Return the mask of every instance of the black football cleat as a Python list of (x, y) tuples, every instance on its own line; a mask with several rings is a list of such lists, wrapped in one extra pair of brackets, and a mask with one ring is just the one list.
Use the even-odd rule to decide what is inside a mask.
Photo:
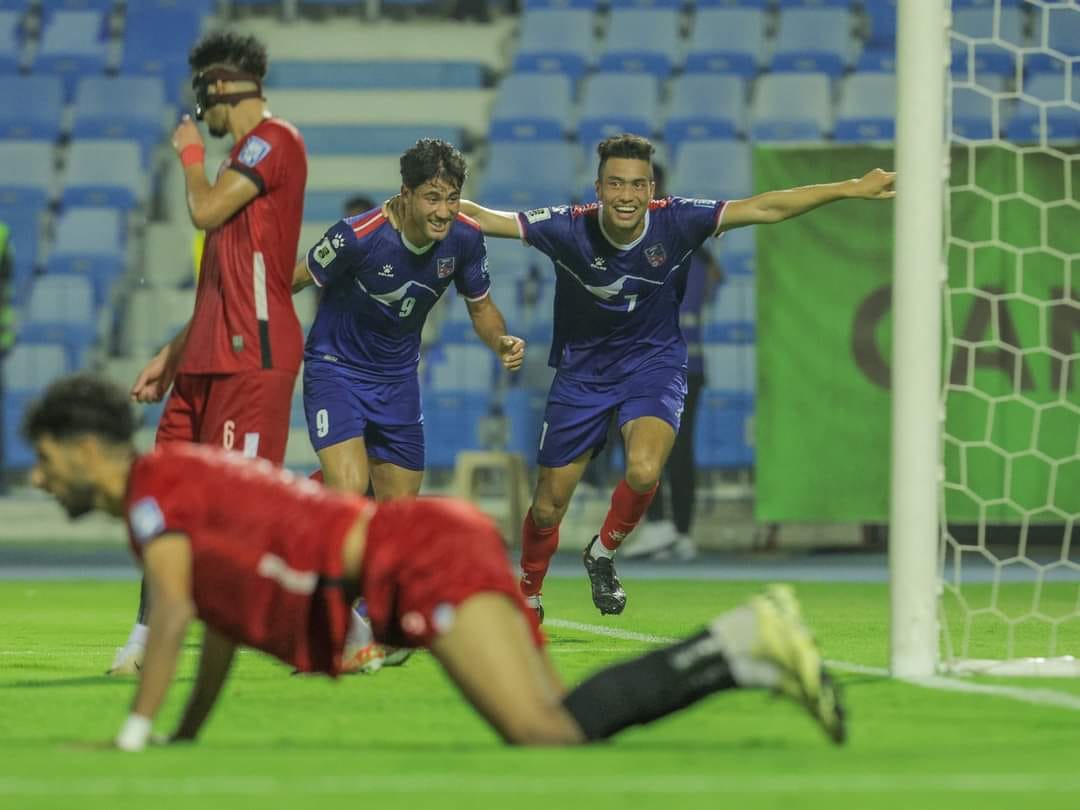
[(603, 556), (593, 558), (590, 553), (595, 543), (600, 542), (597, 534), (585, 548), (583, 558), (584, 566), (591, 582), (592, 600), (602, 615), (617, 615), (622, 613), (625, 607), (627, 598), (615, 570), (613, 560)]

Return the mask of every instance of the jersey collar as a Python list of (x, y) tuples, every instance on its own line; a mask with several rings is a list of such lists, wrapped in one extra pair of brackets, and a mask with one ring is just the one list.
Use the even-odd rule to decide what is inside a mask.
[(404, 234), (404, 230), (400, 230), (399, 234), (402, 244), (411, 252), (416, 255), (422, 255), (428, 251), (435, 243), (434, 241), (424, 246), (419, 247), (411, 243)]
[(631, 242), (627, 244), (621, 244), (615, 241), (608, 234), (604, 226), (603, 215), (603, 204), (598, 204), (598, 221), (600, 229), (604, 237), (612, 246), (621, 251), (626, 251), (631, 249), (640, 243), (644, 238), (648, 231), (650, 223), (650, 212), (647, 208), (645, 216), (641, 235)]

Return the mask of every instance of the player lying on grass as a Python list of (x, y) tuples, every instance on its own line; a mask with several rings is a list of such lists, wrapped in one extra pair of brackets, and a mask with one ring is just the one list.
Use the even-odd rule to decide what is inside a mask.
[[(614, 568), (614, 554), (648, 509), (681, 423), (687, 389), (687, 345), (678, 323), (692, 253), (708, 239), (732, 228), (778, 222), (843, 199), (889, 199), (895, 175), (877, 168), (858, 179), (770, 192), (734, 201), (669, 197), (654, 199), (653, 144), (639, 136), (622, 133), (598, 144), (597, 203), (559, 206), (515, 213), (490, 210), (464, 200), (460, 210), (478, 222), (486, 236), (520, 239), (552, 258), (555, 274), (554, 334), (548, 361), (557, 371), (549, 392), (537, 454), (538, 480), (522, 529), (521, 590), (542, 618), (541, 586), (559, 542), (559, 526), (590, 459), (602, 449), (614, 413), (624, 442), (626, 473), (613, 492), (610, 509), (598, 533), (586, 545), (583, 558), (595, 605), (603, 615), (622, 613), (627, 596)], [(395, 198), (386, 210), (396, 222), (402, 202)]]
[(264, 461), (204, 446), (176, 444), (139, 457), (131, 443), (135, 422), (124, 392), (97, 377), (80, 375), (57, 380), (27, 412), (23, 430), (38, 454), (32, 482), (55, 497), (73, 518), (97, 509), (125, 519), (132, 551), (141, 562), (150, 591), (150, 628), (144, 664), (131, 711), (114, 742), (119, 749), (137, 752), (150, 742), (152, 724), (169, 690), (189, 623), (196, 618), (206, 625), (196, 682), (172, 741), (195, 739), (216, 701), (239, 644), (255, 647), (305, 672), (339, 673), (352, 600), (363, 594), (378, 641), (428, 648), (466, 698), (506, 742), (518, 744), (569, 745), (605, 739), (630, 726), (652, 722), (722, 689), (772, 688), (803, 706), (835, 742), (845, 738), (840, 699), (790, 591), (779, 587), (715, 618), (705, 629), (679, 642), (601, 671), (572, 690), (565, 690), (545, 649), (536, 616), (519, 594), (494, 523), (468, 504), (448, 499), (403, 499), (379, 503), (298, 478)]

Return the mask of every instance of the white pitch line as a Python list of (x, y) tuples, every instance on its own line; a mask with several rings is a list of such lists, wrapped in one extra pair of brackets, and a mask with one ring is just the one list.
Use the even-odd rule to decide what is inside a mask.
[[(900, 679), (906, 683), (925, 688), (939, 690), (1006, 698), (1034, 705), (1049, 706), (1080, 711), (1080, 696), (1048, 689), (975, 683), (965, 679), (942, 676), (932, 676), (928, 678)], [(660, 644), (674, 644), (678, 639), (626, 630), (619, 628), (555, 619), (545, 619), (545, 626), (549, 626), (624, 640)], [(836, 671), (884, 678), (890, 677), (887, 669), (843, 661), (826, 660), (826, 666)]]

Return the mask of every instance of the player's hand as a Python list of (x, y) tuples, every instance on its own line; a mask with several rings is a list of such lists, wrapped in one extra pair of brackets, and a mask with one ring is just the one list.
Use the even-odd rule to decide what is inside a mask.
[(401, 194), (397, 194), (384, 202), (381, 209), (383, 214), (394, 229), (400, 231), (403, 218), (402, 203)]
[(855, 192), (852, 196), (857, 198), (870, 199), (887, 199), (895, 197), (896, 192), (894, 186), (896, 174), (879, 168), (875, 168), (862, 177), (855, 181)]
[(141, 403), (153, 403), (161, 401), (172, 384), (175, 376), (175, 367), (163, 351), (154, 357), (140, 372), (130, 391), (130, 396), (133, 401)]
[(185, 114), (182, 118), (180, 123), (174, 131), (172, 138), (172, 144), (177, 154), (180, 154), (186, 146), (203, 145), (203, 140), (197, 126), (190, 116)]
[(503, 365), (507, 370), (516, 371), (522, 366), (525, 354), (526, 343), (524, 339), (509, 335), (504, 335), (499, 338), (498, 354)]

